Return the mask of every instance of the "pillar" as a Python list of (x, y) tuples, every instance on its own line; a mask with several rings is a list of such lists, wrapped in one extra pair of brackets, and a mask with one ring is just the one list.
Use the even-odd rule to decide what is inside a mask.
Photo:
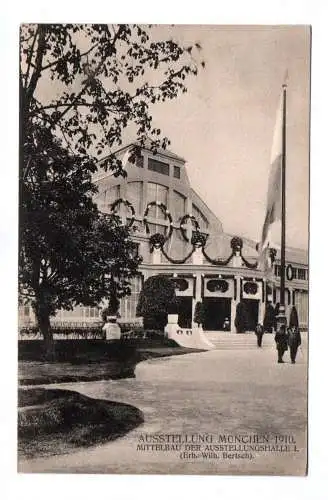
[(235, 323), (236, 313), (236, 307), (239, 301), (240, 296), (241, 282), (241, 278), (238, 276), (234, 276), (234, 293), (233, 297), (231, 301), (231, 318), (230, 322), (231, 328), (231, 333), (236, 333)]
[(198, 326), (194, 321), (195, 307), (197, 302), (202, 302), (201, 288), (202, 278), (201, 274), (196, 274), (195, 296), (192, 300), (192, 327), (194, 328)]

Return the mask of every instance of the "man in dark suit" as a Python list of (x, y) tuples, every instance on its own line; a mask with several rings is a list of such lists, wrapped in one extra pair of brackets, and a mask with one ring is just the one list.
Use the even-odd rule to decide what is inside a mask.
[(301, 344), (301, 337), (299, 329), (297, 327), (293, 327), (288, 329), (288, 346), (289, 344), (291, 363), (295, 364), (296, 357), (298, 348)]
[(257, 343), (258, 347), (261, 347), (262, 345), (262, 341), (264, 330), (263, 326), (261, 324), (257, 324), (255, 328), (255, 333), (257, 337)]
[(281, 325), (279, 329), (275, 335), (276, 349), (277, 347), (278, 357), (278, 363), (284, 363), (283, 358), (284, 352), (289, 349), (288, 348), (288, 338), (286, 332), (286, 327), (285, 325)]

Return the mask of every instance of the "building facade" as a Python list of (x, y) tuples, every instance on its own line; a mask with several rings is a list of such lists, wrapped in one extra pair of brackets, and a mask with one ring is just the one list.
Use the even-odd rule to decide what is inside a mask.
[[(258, 263), (259, 258), (255, 242), (225, 233), (221, 222), (194, 190), (190, 184), (184, 159), (168, 151), (158, 151), (155, 156), (150, 149), (144, 148), (141, 156), (135, 164), (125, 163), (126, 178), (117, 178), (101, 170), (93, 178), (98, 187), (96, 198), (99, 209), (106, 213), (114, 211), (120, 214), (123, 223), (128, 224), (133, 228), (133, 238), (143, 259), (140, 269), (140, 275), (131, 282), (131, 295), (121, 300), (120, 313), (122, 322), (131, 322), (135, 319), (139, 293), (145, 280), (152, 275), (165, 275), (174, 282), (178, 301), (179, 324), (183, 328), (191, 328), (194, 324), (194, 315), (197, 302), (202, 302), (204, 310), (204, 330), (220, 331), (224, 329), (233, 332), (237, 306), (241, 301), (247, 309), (250, 320), (249, 328), (253, 329), (258, 322), (263, 323), (266, 303), (270, 301), (274, 306), (279, 300), (279, 277), (280, 271), (279, 252), (275, 257), (270, 274), (264, 273)], [(308, 269), (307, 252), (295, 249), (286, 249), (286, 303), (287, 315), (293, 304), (297, 308), (301, 327), (306, 329), (308, 320)], [(53, 322), (87, 325), (100, 320), (100, 312), (97, 308), (79, 307), (73, 312), (59, 311)], [(30, 309), (26, 306), (20, 310), (20, 323), (32, 322)], [(131, 144), (116, 153), (122, 160), (127, 158)]]

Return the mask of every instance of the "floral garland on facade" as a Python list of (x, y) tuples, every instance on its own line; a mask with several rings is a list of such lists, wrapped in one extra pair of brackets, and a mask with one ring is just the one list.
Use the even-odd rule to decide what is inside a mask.
[[(160, 202), (153, 201), (148, 203), (146, 209), (144, 213), (143, 221), (145, 225), (146, 229), (146, 233), (148, 234), (150, 233), (149, 226), (148, 217), (149, 209), (154, 206), (155, 206), (159, 207), (162, 212), (165, 216), (165, 219), (168, 219), (169, 223), (169, 229), (167, 235), (162, 235), (164, 238), (164, 242), (168, 240), (172, 235), (173, 229), (173, 220), (171, 215), (165, 204)], [(155, 234), (159, 234), (161, 233), (157, 233)]]
[(185, 223), (189, 220), (191, 221), (194, 226), (196, 232), (199, 232), (199, 224), (195, 217), (191, 214), (185, 214), (182, 218), (180, 222), (180, 230), (183, 237), (186, 242), (190, 242), (189, 238), (187, 236), (187, 229), (185, 225)]
[(182, 259), (176, 259), (172, 258), (168, 255), (164, 249), (164, 247), (161, 247), (161, 251), (164, 256), (170, 263), (175, 264), (184, 264), (193, 254), (195, 250), (195, 247), (192, 248), (192, 249), (186, 257)]
[(133, 206), (128, 200), (122, 198), (118, 198), (111, 206), (111, 213), (115, 213), (117, 208), (120, 204), (123, 204), (128, 207), (131, 213), (131, 218), (128, 225), (129, 228), (132, 227), (135, 221), (135, 210)]

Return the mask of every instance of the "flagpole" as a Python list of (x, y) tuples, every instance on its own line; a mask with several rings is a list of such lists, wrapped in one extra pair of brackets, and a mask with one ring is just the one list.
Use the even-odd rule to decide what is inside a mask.
[(277, 320), (278, 325), (286, 325), (287, 320), (286, 316), (285, 301), (285, 276), (286, 270), (285, 259), (286, 237), (286, 115), (287, 85), (285, 82), (282, 87), (283, 89), (283, 110), (282, 133), (282, 143), (281, 176), (282, 174), (281, 183), (281, 190), (282, 188), (281, 197), (281, 254), (280, 277), (280, 303), (279, 314)]

